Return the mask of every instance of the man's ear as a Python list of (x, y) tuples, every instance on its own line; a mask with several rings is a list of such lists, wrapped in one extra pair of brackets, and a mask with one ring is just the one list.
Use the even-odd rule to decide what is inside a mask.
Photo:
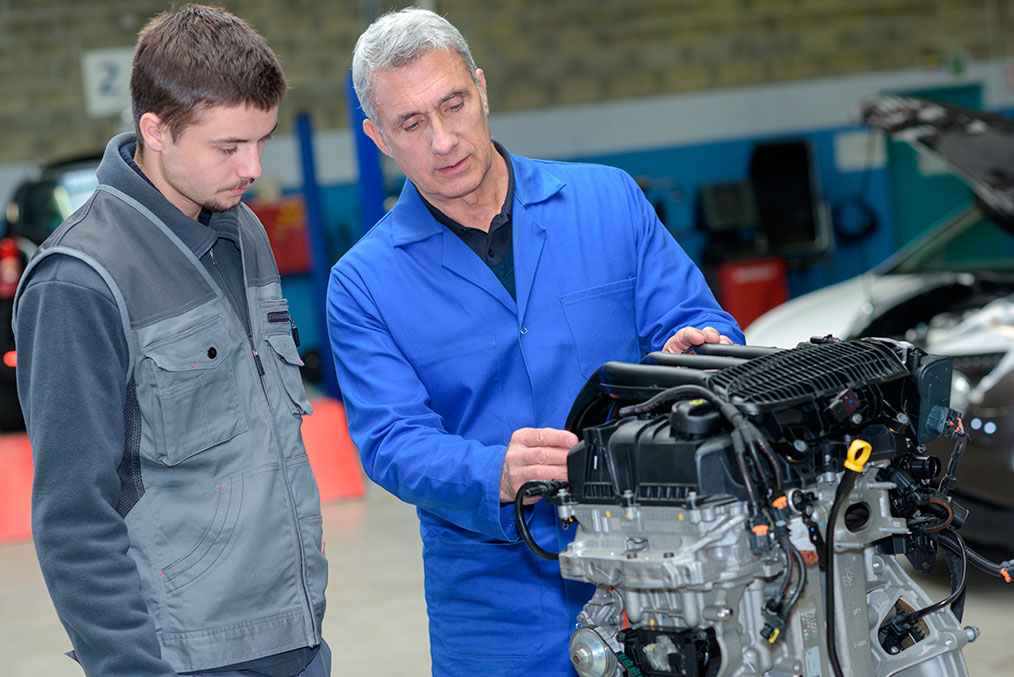
[(481, 69), (476, 69), (476, 74), (482, 103), (484, 112), (487, 116), (489, 113), (488, 101), (487, 94), (487, 88), (483, 70)]
[(162, 122), (159, 116), (151, 112), (146, 112), (141, 117), (138, 124), (138, 128), (143, 140), (144, 146), (151, 149), (156, 152), (160, 152), (166, 145), (171, 140), (171, 136), (168, 130)]
[(363, 131), (370, 137), (381, 152), (390, 157), (394, 158), (388, 148), (381, 129), (371, 120), (367, 118), (363, 122)]

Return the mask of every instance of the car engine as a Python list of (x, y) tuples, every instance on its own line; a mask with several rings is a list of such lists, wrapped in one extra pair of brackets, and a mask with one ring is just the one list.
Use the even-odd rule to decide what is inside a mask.
[[(959, 412), (950, 408), (951, 362), (902, 341), (870, 338), (846, 341), (826, 337), (786, 350), (748, 346), (706, 345), (687, 355), (652, 353), (639, 364), (607, 363), (589, 380), (574, 403), (566, 426), (581, 438), (568, 457), (568, 482), (527, 482), (514, 503), (521, 537), (541, 558), (558, 559), (562, 577), (594, 584), (597, 590), (584, 607), (571, 640), (571, 660), (581, 677), (764, 675), (798, 677), (855, 675), (966, 676), (961, 650), (979, 631), (960, 625), (968, 565), (1008, 579), (1013, 562), (994, 563), (967, 548), (958, 532), (968, 512), (949, 495), (967, 438)], [(523, 519), (522, 502), (540, 496), (553, 503), (563, 524), (576, 524), (576, 536), (563, 553), (549, 552), (533, 541)], [(944, 600), (933, 601), (909, 574), (934, 570), (941, 552), (950, 574), (951, 592)], [(948, 465), (925, 453), (925, 444), (942, 436), (955, 439)]]

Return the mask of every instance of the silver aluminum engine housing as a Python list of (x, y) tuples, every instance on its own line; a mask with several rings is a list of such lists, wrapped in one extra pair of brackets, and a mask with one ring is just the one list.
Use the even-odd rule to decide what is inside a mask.
[[(748, 540), (746, 503), (732, 499), (720, 499), (689, 508), (672, 507), (563, 504), (558, 509), (561, 520), (578, 522), (576, 537), (559, 559), (563, 577), (597, 585), (597, 591), (578, 617), (580, 627), (572, 639), (571, 656), (582, 677), (612, 677), (641, 674), (626, 661), (618, 634), (626, 628), (649, 630), (655, 640), (644, 649), (648, 660), (661, 668), (659, 674), (670, 674), (670, 656), (690, 646), (717, 653), (705, 674), (720, 677), (763, 675), (774, 677), (824, 677), (832, 675), (824, 633), (823, 576), (818, 570), (815, 553), (798, 513), (789, 522), (793, 543), (806, 555), (808, 583), (777, 642), (771, 643), (760, 634), (765, 620), (764, 605), (785, 565), (777, 555), (757, 556), (752, 551)], [(873, 542), (907, 532), (905, 520), (891, 517), (887, 496), (892, 484), (874, 481), (880, 463), (870, 463), (855, 484), (835, 526), (836, 609), (841, 667), (847, 676), (961, 677), (968, 674), (960, 651), (970, 639), (949, 609), (927, 615), (919, 621), (925, 638), (892, 656), (877, 641), (878, 628), (899, 609), (915, 610), (933, 603), (894, 556), (880, 553)], [(817, 494), (817, 520), (824, 525), (841, 473), (824, 473), (807, 490)], [(856, 514), (863, 523), (845, 525), (848, 514)], [(667, 638), (672, 632), (684, 642)]]

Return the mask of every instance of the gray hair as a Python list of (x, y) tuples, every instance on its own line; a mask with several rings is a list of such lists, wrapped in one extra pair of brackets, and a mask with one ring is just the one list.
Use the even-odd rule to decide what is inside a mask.
[(353, 85), (365, 115), (377, 125), (381, 126), (373, 98), (374, 81), (377, 70), (392, 70), (409, 65), (428, 52), (439, 49), (449, 50), (457, 53), (469, 69), (473, 80), (478, 85), (477, 69), (467, 43), (459, 30), (443, 17), (431, 11), (415, 7), (409, 7), (385, 14), (371, 24), (358, 39), (353, 52), (352, 73)]

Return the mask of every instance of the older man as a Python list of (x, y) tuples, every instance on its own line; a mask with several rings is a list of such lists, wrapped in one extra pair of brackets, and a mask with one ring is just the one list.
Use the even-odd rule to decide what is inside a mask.
[[(585, 380), (606, 360), (636, 361), (648, 350), (681, 352), (696, 344), (742, 339), (734, 320), (719, 308), (698, 270), (674, 242), (630, 176), (614, 168), (540, 161), (513, 155), (490, 138), (486, 81), (461, 34), (444, 19), (426, 10), (407, 9), (378, 18), (359, 39), (353, 58), (353, 81), (367, 117), (363, 128), (383, 152), (394, 159), (408, 179), (396, 206), (333, 267), (328, 294), (328, 322), (351, 431), (370, 477), (402, 499), (417, 506), (421, 524), (434, 675), (572, 675), (567, 646), (577, 613), (592, 591), (560, 578), (558, 565), (538, 559), (519, 540), (510, 503), (525, 480), (566, 478), (566, 454), (577, 438), (562, 428), (571, 403)], [(539, 543), (563, 545), (568, 533), (557, 534), (553, 510), (543, 502), (529, 507), (531, 530)]]

